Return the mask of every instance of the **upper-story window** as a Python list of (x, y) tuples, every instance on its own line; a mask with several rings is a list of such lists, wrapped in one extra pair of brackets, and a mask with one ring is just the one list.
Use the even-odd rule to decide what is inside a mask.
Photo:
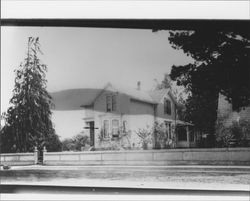
[(171, 101), (169, 99), (165, 98), (164, 101), (164, 114), (172, 115), (171, 114)]
[(112, 109), (112, 97), (109, 95), (107, 95), (106, 98), (106, 108), (107, 112), (110, 112)]
[(106, 96), (106, 110), (107, 112), (116, 111), (117, 107), (117, 97), (116, 95), (112, 95), (110, 94)]

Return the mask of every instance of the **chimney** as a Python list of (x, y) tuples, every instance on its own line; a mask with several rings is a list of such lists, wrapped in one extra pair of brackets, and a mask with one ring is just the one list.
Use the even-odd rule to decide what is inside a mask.
[(139, 80), (137, 83), (137, 90), (140, 90), (141, 88), (141, 82)]

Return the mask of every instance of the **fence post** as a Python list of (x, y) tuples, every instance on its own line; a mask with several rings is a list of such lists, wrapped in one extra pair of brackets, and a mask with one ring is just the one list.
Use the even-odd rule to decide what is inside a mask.
[(36, 146), (35, 145), (34, 152), (34, 164), (37, 164), (38, 162), (38, 151)]
[(43, 159), (42, 164), (43, 164), (45, 160), (45, 157), (47, 150), (45, 146), (43, 148)]

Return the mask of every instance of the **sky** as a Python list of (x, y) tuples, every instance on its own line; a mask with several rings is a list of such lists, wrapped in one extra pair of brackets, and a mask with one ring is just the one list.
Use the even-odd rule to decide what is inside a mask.
[[(14, 85), (14, 80), (15, 76), (14, 71), (24, 59), (26, 54), (28, 37), (39, 37), (41, 48), (43, 55), (39, 55), (42, 62), (48, 66), (48, 71), (46, 75), (47, 81), (47, 88), (49, 92), (53, 92), (66, 89), (81, 88), (101, 88), (108, 82), (121, 85), (125, 87), (131, 87), (136, 88), (137, 81), (141, 81), (141, 90), (151, 90), (155, 84), (155, 79), (161, 82), (165, 73), (170, 73), (172, 65), (180, 65), (192, 62), (191, 58), (186, 56), (182, 51), (173, 49), (169, 43), (168, 38), (168, 31), (153, 32), (149, 30), (98, 28), (34, 27), (1, 27), (1, 113), (7, 110)], [(80, 112), (76, 115), (73, 111), (71, 115), (60, 114), (55, 120), (61, 124), (69, 121), (70, 116), (74, 116), (80, 124)], [(64, 120), (60, 117), (65, 116)], [(71, 131), (69, 129), (66, 133)]]

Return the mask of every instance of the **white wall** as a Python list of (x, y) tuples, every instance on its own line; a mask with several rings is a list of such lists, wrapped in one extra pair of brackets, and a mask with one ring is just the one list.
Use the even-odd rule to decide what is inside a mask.
[(36, 164), (37, 160), (37, 155), (34, 153), (7, 153), (5, 154), (0, 154), (0, 159), (1, 165), (32, 165)]
[(81, 152), (51, 152), (45, 153), (45, 159), (44, 157), (45, 164), (50, 165), (60, 165), (64, 164), (77, 165), (176, 165), (180, 164), (187, 165), (187, 164), (204, 165), (250, 165), (250, 148), (217, 148), (213, 149), (177, 149), (159, 150), (125, 151), (103, 151)]
[[(130, 108), (130, 113), (127, 118), (128, 118), (129, 125), (129, 129), (130, 129), (132, 133), (131, 136), (131, 142), (133, 142), (134, 143), (136, 147), (141, 146), (140, 143), (140, 139), (136, 133), (137, 131), (138, 133), (139, 129), (149, 129), (149, 130), (153, 128), (155, 118), (154, 115), (154, 109), (152, 104), (145, 103), (132, 100), (131, 99), (129, 110)], [(149, 144), (149, 148), (152, 147), (152, 143), (150, 146)]]

